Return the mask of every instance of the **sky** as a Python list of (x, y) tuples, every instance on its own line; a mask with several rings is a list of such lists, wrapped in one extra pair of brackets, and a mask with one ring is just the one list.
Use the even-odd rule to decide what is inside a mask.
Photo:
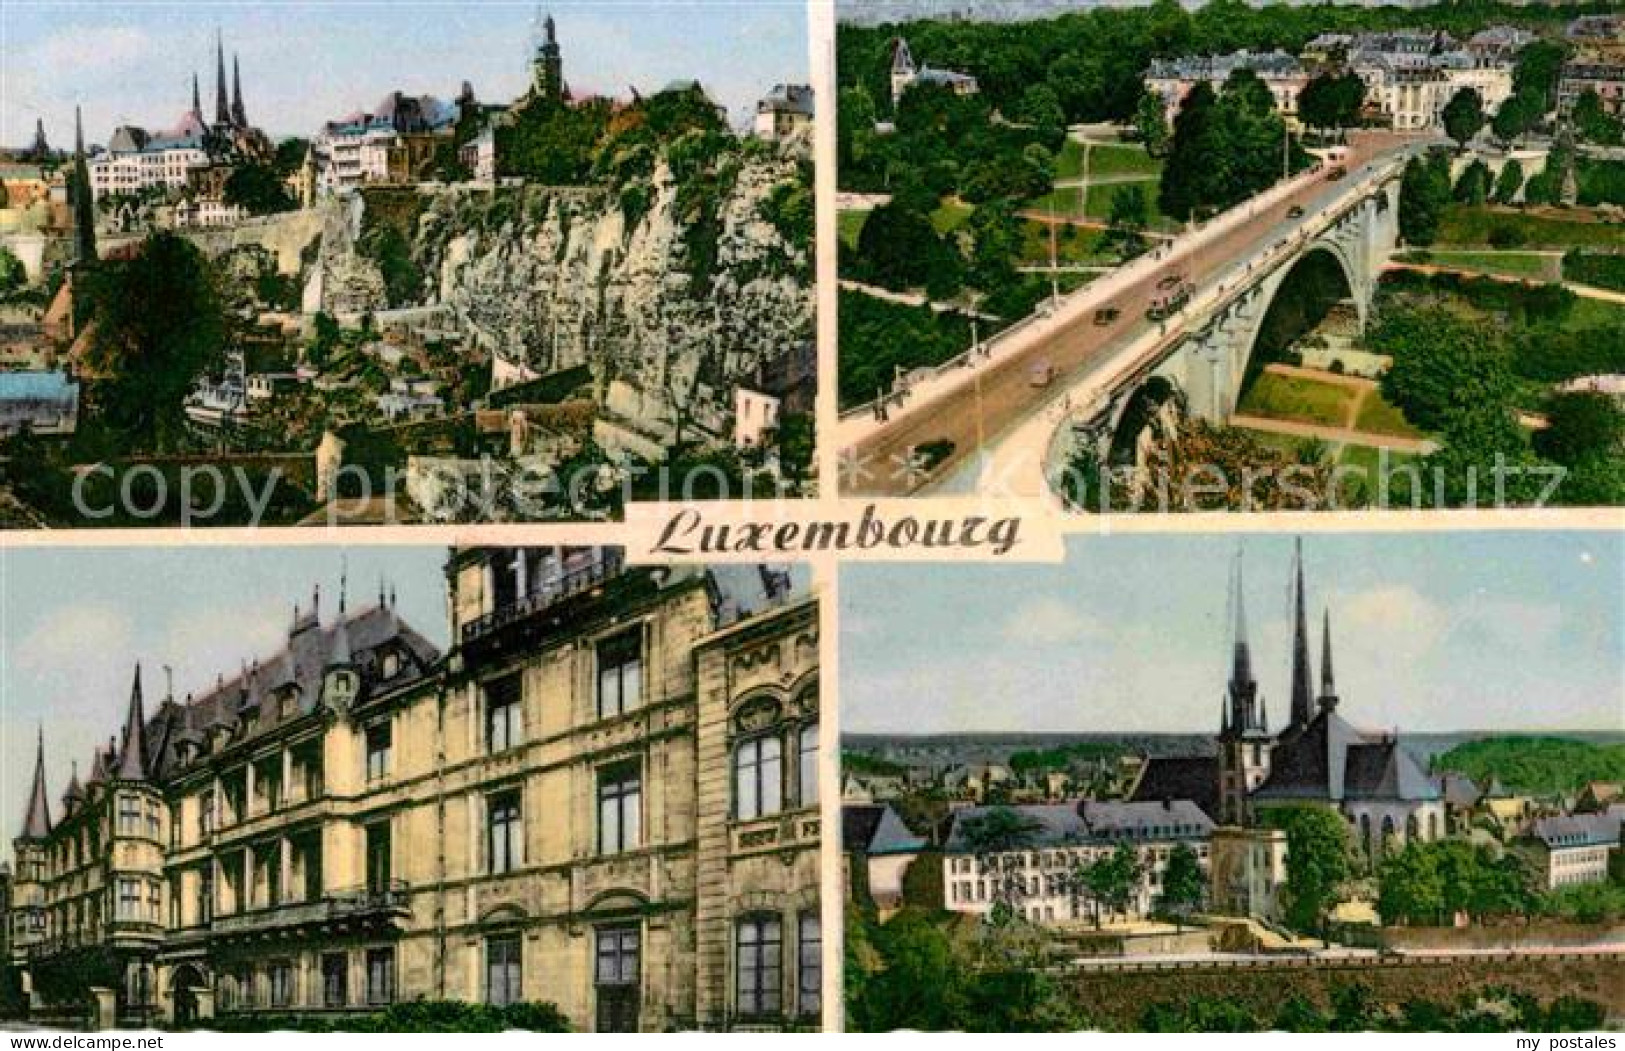
[[(1065, 565), (844, 566), (840, 578), (840, 691), (842, 732), (1087, 731), (1210, 732), (1216, 730), (1230, 659), (1226, 580), (1241, 545), (1253, 663), (1273, 728), (1284, 724), (1290, 704), (1290, 584), (1293, 537), (1195, 535), (1073, 537)], [(1322, 608), (1330, 605), (1340, 712), (1358, 727), (1415, 731), (1498, 730), (1625, 730), (1625, 535), (1587, 532), (1427, 533), (1319, 535), (1304, 539), (1306, 583), (1317, 681)]]
[(43, 117), (52, 146), (71, 148), (74, 104), (83, 105), (87, 142), (105, 143), (114, 127), (128, 123), (159, 131), (173, 126), (190, 106), (191, 76), (198, 73), (205, 116), (213, 114), (216, 28), (223, 34), (228, 72), (233, 52), (240, 58), (246, 115), (275, 138), (312, 135), (322, 122), (374, 107), (392, 90), (453, 99), (466, 79), (483, 102), (507, 102), (527, 89), (539, 10), (552, 13), (557, 23), (566, 81), (575, 93), (628, 96), (628, 85), (650, 94), (676, 79), (699, 79), (738, 125), (774, 83), (809, 81), (806, 0), (546, 0), (426, 3), (395, 0), (264, 1), (229, 3), (80, 2), (6, 0), (0, 14), (0, 144), (15, 148), (31, 143), (36, 118)]
[(74, 759), (83, 780), (94, 746), (122, 728), (136, 659), (142, 662), (143, 693), (149, 712), (165, 693), (164, 665), (172, 665), (177, 698), (211, 688), (218, 674), (234, 676), (245, 660), (270, 657), (285, 642), (295, 603), (308, 610), (314, 585), (320, 585), (323, 624), (334, 620), (341, 576), (347, 575), (350, 611), (377, 602), (380, 577), (394, 586), (399, 616), (441, 649), (448, 640), (443, 547), (330, 547), (250, 548), (195, 545), (187, 547), (0, 549), (0, 842), (8, 844), (20, 827), (33, 772), (37, 731), (44, 726), (50, 804), (56, 817)]

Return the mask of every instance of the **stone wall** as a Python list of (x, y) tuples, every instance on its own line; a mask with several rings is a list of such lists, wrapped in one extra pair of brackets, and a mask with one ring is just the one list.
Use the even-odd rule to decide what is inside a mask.
[(1568, 994), (1602, 1003), (1614, 1018), (1625, 1018), (1625, 952), (1530, 955), (1494, 954), (1351, 960), (1282, 959), (1237, 966), (1197, 964), (1142, 964), (1135, 968), (1076, 972), (1061, 979), (1090, 1018), (1106, 1028), (1131, 1029), (1138, 1026), (1146, 1008), (1157, 1003), (1183, 1004), (1200, 997), (1235, 1002), (1268, 1019), (1295, 994), (1327, 1009), (1336, 990), (1358, 985), (1366, 986), (1377, 1001), (1396, 1003), (1419, 999), (1452, 1004), (1464, 993), (1498, 987), (1524, 992), (1545, 1003)]

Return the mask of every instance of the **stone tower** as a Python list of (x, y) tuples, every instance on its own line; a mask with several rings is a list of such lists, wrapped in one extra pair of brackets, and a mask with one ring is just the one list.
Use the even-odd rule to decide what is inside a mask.
[(80, 109), (76, 105), (75, 116), (75, 148), (72, 193), (72, 205), (74, 224), (75, 263), (79, 265), (93, 265), (97, 260), (94, 199), (85, 153)]
[(549, 103), (562, 103), (564, 94), (562, 68), (562, 53), (557, 39), (554, 19), (549, 15), (544, 18), (542, 39), (537, 48), (533, 66), (533, 88), (537, 97)]

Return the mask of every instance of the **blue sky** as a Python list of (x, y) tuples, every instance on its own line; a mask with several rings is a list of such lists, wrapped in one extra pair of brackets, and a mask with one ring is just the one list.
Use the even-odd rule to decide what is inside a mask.
[[(1274, 725), (1280, 725), (1288, 709), (1290, 536), (1075, 536), (1065, 565), (845, 566), (840, 578), (842, 730), (851, 732), (1048, 731), (1134, 730), (1204, 731), (1216, 728), (1228, 665), (1227, 577), (1238, 543), (1245, 545), (1248, 612), (1256, 672)], [(1321, 607), (1331, 605), (1336, 670), (1343, 713), (1358, 726), (1426, 731), (1477, 729), (1625, 729), (1625, 535), (1578, 532), (1460, 533), (1315, 535), (1305, 539), (1308, 596), (1317, 662)]]
[(295, 601), (308, 610), (314, 585), (321, 585), (323, 623), (335, 618), (340, 577), (347, 566), (350, 608), (376, 603), (380, 576), (395, 585), (398, 615), (438, 646), (446, 646), (445, 547), (331, 547), (249, 548), (194, 545), (186, 547), (0, 549), (0, 837), (8, 845), (22, 817), (32, 772), (37, 728), (45, 726), (49, 796), (55, 816), (74, 759), (85, 777), (93, 747), (121, 727), (136, 658), (142, 661), (144, 694), (149, 707), (164, 696), (164, 664), (173, 666), (177, 697), (212, 687), (217, 674), (234, 675), (244, 661), (270, 656), (284, 643)]
[[(87, 140), (102, 143), (119, 123), (167, 129), (189, 108), (192, 72), (199, 73), (205, 114), (213, 114), (214, 31), (224, 34), (228, 68), (234, 51), (240, 56), (247, 116), (274, 136), (310, 135), (322, 121), (374, 106), (392, 89), (450, 99), (467, 79), (483, 101), (508, 101), (527, 87), (538, 4), (475, 0), (450, 3), (350, 0), (319, 3), (260, 0), (253, 3), (49, 2), (8, 0), (0, 9), (0, 143), (14, 147), (30, 142), (36, 117), (43, 117), (52, 144), (71, 147), (73, 105), (84, 106)], [(541, 7), (556, 17), (568, 82), (576, 92), (627, 96), (629, 84), (648, 94), (675, 79), (700, 79), (737, 122), (775, 82), (808, 80), (806, 0), (550, 0)]]

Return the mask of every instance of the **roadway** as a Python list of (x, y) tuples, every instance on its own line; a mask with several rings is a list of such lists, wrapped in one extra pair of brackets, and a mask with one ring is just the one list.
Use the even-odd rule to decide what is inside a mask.
[[(1159, 280), (1176, 274), (1194, 282), (1198, 300), (1235, 261), (1262, 253), (1314, 216), (1319, 199), (1334, 197), (1342, 182), (1329, 181), (1323, 172), (1299, 176), (1264, 203), (1249, 202), (1226, 214), (1236, 219), (1243, 208), (1248, 215), (1215, 234), (1227, 217), (1217, 217), (1202, 229), (1154, 251), (1156, 266), (1145, 266), (1124, 288), (1100, 291), (1115, 284), (1109, 275), (1064, 299), (1054, 317), (1044, 318), (1008, 339), (983, 362), (910, 392), (899, 406), (893, 401), (883, 422), (864, 416), (844, 419), (836, 434), (843, 452), (842, 490), (857, 495), (908, 496), (951, 474), (988, 441), (994, 440), (1069, 386), (1066, 379), (1102, 361), (1114, 349), (1147, 332), (1155, 325), (1144, 316)], [(1344, 167), (1354, 179), (1363, 165), (1414, 146), (1416, 139), (1384, 133), (1351, 136)], [(915, 445), (944, 440), (953, 443), (953, 452), (926, 476), (908, 466)], [(1096, 325), (1095, 309), (1109, 305), (1120, 311), (1114, 321)], [(1035, 386), (1034, 373), (1051, 367), (1055, 381)], [(1304, 210), (1301, 220), (1288, 215), (1296, 207)], [(1174, 329), (1184, 320), (1176, 317), (1167, 323)]]

